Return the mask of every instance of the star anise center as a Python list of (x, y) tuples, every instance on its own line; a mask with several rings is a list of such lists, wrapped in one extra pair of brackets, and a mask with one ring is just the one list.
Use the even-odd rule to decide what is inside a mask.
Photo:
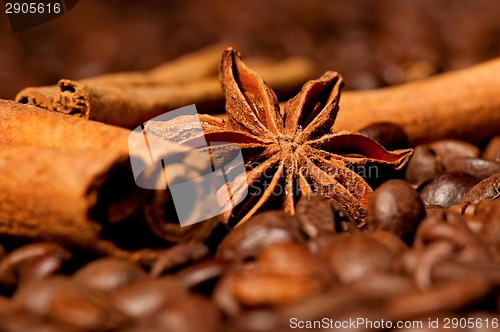
[[(224, 217), (229, 224), (242, 224), (263, 207), (279, 205), (286, 213), (294, 214), (299, 196), (316, 193), (326, 197), (341, 207), (360, 224), (364, 222), (366, 205), (373, 190), (356, 170), (374, 166), (381, 170), (399, 170), (406, 164), (412, 153), (411, 149), (389, 152), (369, 137), (349, 131), (333, 132), (332, 128), (339, 108), (340, 92), (343, 85), (341, 77), (336, 72), (328, 71), (318, 79), (307, 82), (296, 96), (287, 102), (281, 113), (276, 95), (260, 76), (245, 65), (236, 51), (230, 48), (224, 52), (221, 64), (220, 77), (226, 100), (228, 123), (204, 114), (200, 116), (206, 141), (222, 141), (239, 145), (245, 159), (246, 181), (235, 180), (229, 185), (235, 188), (244, 186), (248, 187), (248, 195)], [(181, 131), (178, 127), (169, 128), (167, 123), (162, 130), (147, 129), (152, 133), (171, 140), (183, 133), (193, 137), (182, 138), (182, 142), (196, 141), (200, 132)], [(191, 127), (188, 121), (181, 124), (187, 128)]]

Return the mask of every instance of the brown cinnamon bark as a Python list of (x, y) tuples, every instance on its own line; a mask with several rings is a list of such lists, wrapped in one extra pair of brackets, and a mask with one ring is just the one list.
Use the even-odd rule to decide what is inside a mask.
[[(57, 87), (26, 88), (17, 94), (16, 101), (27, 104), (35, 105), (58, 112), (127, 128), (133, 128), (154, 117), (169, 111), (195, 103), (199, 113), (216, 113), (224, 110), (224, 97), (216, 73), (223, 48), (215, 46), (211, 49), (188, 55), (144, 73), (118, 73), (77, 81), (64, 79), (59, 81)], [(261, 74), (276, 91), (279, 96), (286, 99), (297, 91), (300, 87), (314, 72), (314, 67), (310, 61), (300, 57), (293, 57), (275, 64), (259, 61), (256, 66)], [(218, 49), (216, 57), (214, 50)]]
[(392, 87), (368, 91), (355, 91), (343, 93), (340, 103), (340, 111), (333, 130), (358, 130), (374, 122), (393, 122), (403, 127), (412, 141), (417, 144), (443, 138), (457, 138), (472, 142), (479, 142), (500, 132), (500, 59), (496, 59), (465, 69), (446, 73), (423, 80)]
[[(168, 190), (145, 190), (136, 186), (131, 170), (128, 143), (130, 131), (96, 122), (66, 116), (9, 101), (0, 100), (0, 170), (2, 174), (0, 181), (0, 234), (17, 236), (40, 240), (58, 240), (102, 253), (142, 260), (152, 258), (152, 253), (131, 253), (120, 249), (138, 249), (138, 237), (144, 234), (146, 240), (153, 239), (153, 235), (163, 241), (154, 240), (160, 245), (192, 239), (203, 239), (210, 235), (212, 228), (218, 223), (217, 219), (181, 227), (176, 219)], [(190, 152), (183, 147), (165, 142), (171, 152), (188, 158)], [(140, 152), (133, 157), (147, 161), (149, 151)], [(180, 162), (185, 169), (190, 167), (183, 158)], [(195, 171), (200, 169), (200, 164), (190, 170)]]
[[(192, 53), (187, 54), (150, 70), (142, 72), (125, 72), (108, 74), (80, 80), (79, 82), (86, 85), (138, 86), (145, 85), (151, 86), (169, 84), (177, 84), (194, 80), (216, 74), (222, 50), (224, 49), (224, 45), (220, 44), (216, 44)], [(31, 87), (24, 89), (17, 94), (16, 101), (21, 103), (33, 105), (53, 110), (53, 99), (59, 91), (59, 86)]]
[(24, 146), (9, 146), (3, 145), (0, 150), (0, 171), (2, 175), (0, 182), (0, 234), (36, 240), (44, 240), (73, 245), (105, 254), (109, 254), (121, 257), (127, 256), (126, 252), (120, 249), (109, 240), (102, 239), (99, 235), (105, 222), (110, 219), (118, 222), (131, 217), (138, 209), (141, 202), (145, 197), (141, 196), (127, 170), (128, 162), (126, 156), (118, 154), (114, 155), (106, 151), (83, 149), (74, 149), (70, 150)]

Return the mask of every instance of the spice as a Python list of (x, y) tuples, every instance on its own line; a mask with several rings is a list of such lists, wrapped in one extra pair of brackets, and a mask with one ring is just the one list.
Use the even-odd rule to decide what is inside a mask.
[(344, 93), (340, 106), (342, 110), (336, 122), (334, 129), (358, 130), (374, 122), (392, 122), (402, 127), (413, 142), (417, 144), (443, 138), (457, 138), (477, 143), (500, 132), (500, 95), (497, 90), (500, 85), (500, 59), (495, 59), (462, 70), (446, 73), (418, 81), (370, 91), (353, 91)]
[[(101, 253), (131, 258), (134, 252), (126, 252), (120, 249), (137, 249), (155, 245), (164, 246), (166, 240), (172, 242), (190, 239), (205, 239), (218, 222), (216, 219), (183, 227), (179, 225), (174, 213), (166, 214), (157, 212), (172, 208), (171, 198), (167, 190), (143, 190), (136, 185), (132, 174), (128, 144), (130, 132), (124, 129), (81, 119), (68, 117), (33, 107), (6, 101), (0, 101), (0, 164), (3, 174), (0, 184), (1, 207), (0, 212), (0, 233), (31, 239), (55, 240)], [(189, 156), (188, 149), (172, 143), (169, 148), (172, 153), (177, 153), (181, 156)], [(180, 159), (183, 168), (199, 172), (200, 162), (191, 169), (188, 162)], [(150, 260), (154, 255), (144, 252), (133, 259)], [(139, 151), (132, 157), (149, 159), (146, 150), (142, 156)], [(123, 233), (135, 234), (133, 238), (123, 238)], [(183, 174), (170, 174), (179, 179)], [(110, 232), (105, 230), (121, 229)]]
[[(186, 55), (146, 72), (116, 73), (78, 81), (66, 79), (60, 80), (56, 86), (25, 89), (18, 93), (15, 101), (34, 105), (58, 112), (127, 128), (134, 128), (151, 119), (166, 112), (195, 103), (200, 113), (213, 113), (222, 112), (224, 105), (224, 99), (216, 73), (222, 48), (220, 44), (205, 49)], [(270, 83), (282, 97), (288, 97), (315, 71), (311, 61), (300, 57), (292, 57), (270, 65), (266, 62), (254, 60)]]
[(248, 184), (236, 184), (240, 186), (248, 185), (248, 195), (243, 202), (234, 209), (231, 216), (225, 216), (229, 223), (244, 223), (260, 208), (271, 201), (279, 200), (279, 206), (287, 213), (294, 215), (297, 198), (302, 195), (310, 195), (316, 192), (339, 204), (360, 224), (364, 219), (366, 205), (372, 190), (355, 169), (371, 167), (401, 169), (411, 156), (412, 150), (408, 149), (389, 152), (371, 138), (354, 132), (330, 132), (338, 111), (338, 104), (343, 83), (341, 77), (335, 72), (328, 71), (318, 79), (307, 82), (298, 95), (285, 104), (283, 117), (280, 112), (276, 95), (258, 74), (247, 67), (234, 49), (230, 48), (223, 53), (220, 76), (226, 99), (226, 108), (229, 118), (228, 122), (207, 115), (198, 117), (181, 117), (166, 123), (149, 122), (145, 129), (148, 135), (156, 136), (189, 145), (199, 138), (199, 133), (187, 130), (200, 119), (203, 126), (203, 135), (207, 142), (226, 142), (239, 144), (246, 162)]

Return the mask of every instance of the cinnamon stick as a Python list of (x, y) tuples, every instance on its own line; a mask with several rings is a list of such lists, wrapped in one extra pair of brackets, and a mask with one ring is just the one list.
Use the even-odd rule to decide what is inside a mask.
[[(155, 238), (159, 246), (166, 245), (165, 241), (176, 242), (192, 239), (203, 239), (209, 236), (212, 229), (218, 223), (217, 219), (182, 227), (178, 223), (168, 190), (148, 190), (137, 187), (131, 170), (128, 144), (130, 131), (96, 122), (70, 117), (10, 101), (0, 100), (0, 169), (3, 173), (0, 182), (0, 235), (13, 235), (35, 239), (59, 240), (99, 252), (123, 256), (125, 252), (121, 249), (137, 248), (137, 238), (142, 234), (149, 240)], [(176, 153), (182, 157), (179, 162), (183, 169), (201, 170), (200, 161), (191, 168), (184, 158), (191, 157), (191, 151), (174, 143), (163, 142), (171, 153)], [(138, 152), (134, 149), (132, 156), (148, 163), (149, 151)], [(172, 175), (182, 181), (183, 173)], [(148, 172), (155, 174), (158, 164)], [(117, 228), (121, 232), (113, 232)]]
[[(205, 76), (210, 73), (209, 66), (214, 74), (218, 68), (218, 64), (223, 48), (219, 49), (217, 56), (217, 64), (207, 62), (205, 66), (200, 66), (197, 54), (189, 55), (145, 73), (130, 73), (112, 74), (85, 80), (77, 81), (64, 79), (59, 81), (57, 87), (26, 88), (17, 94), (16, 101), (27, 104), (35, 105), (58, 112), (127, 128), (133, 128), (154, 117), (169, 111), (195, 103), (200, 113), (213, 113), (222, 112), (224, 105), (224, 98), (217, 75)], [(256, 67), (281, 98), (289, 98), (312, 74), (315, 68), (310, 61), (300, 57), (295, 57), (271, 64), (257, 60)], [(208, 58), (206, 54), (203, 59)]]
[[(220, 59), (221, 50), (225, 48), (223, 44), (216, 44), (192, 53), (187, 54), (150, 70), (142, 72), (126, 72), (107, 74), (80, 80), (80, 83), (88, 85), (138, 86), (147, 85), (178, 84), (217, 74), (217, 70)], [(53, 109), (52, 102), (59, 90), (58, 85), (53, 86), (35, 87), (29, 87), (20, 91), (16, 97), (16, 101), (21, 103), (33, 105), (48, 109)]]
[(465, 69), (446, 73), (411, 83), (369, 91), (351, 91), (343, 93), (340, 102), (340, 111), (333, 130), (358, 130), (374, 122), (393, 122), (403, 127), (414, 144), (418, 144), (442, 138), (457, 138), (476, 143), (494, 135), (500, 133), (500, 57)]

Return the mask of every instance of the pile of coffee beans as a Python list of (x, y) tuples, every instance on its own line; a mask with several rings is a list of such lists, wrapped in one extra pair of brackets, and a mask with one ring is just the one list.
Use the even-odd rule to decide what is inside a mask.
[[(448, 327), (471, 331), (498, 330), (500, 306), (500, 136), (480, 147), (456, 140), (443, 140), (416, 146), (414, 155), (401, 179), (386, 179), (376, 189), (368, 204), (366, 224), (358, 225), (342, 209), (318, 195), (300, 198), (294, 217), (279, 211), (262, 211), (246, 223), (232, 230), (216, 245), (193, 242), (179, 244), (165, 251), (164, 255), (149, 268), (113, 258), (88, 259), (84, 264), (74, 252), (58, 244), (45, 242), (0, 248), (0, 331), (285, 331), (308, 327), (338, 330), (365, 330), (434, 331)], [(401, 140), (401, 132), (386, 136), (391, 130), (384, 124), (385, 145)], [(377, 139), (377, 127), (364, 131)], [(355, 320), (358, 325), (344, 325)]]

